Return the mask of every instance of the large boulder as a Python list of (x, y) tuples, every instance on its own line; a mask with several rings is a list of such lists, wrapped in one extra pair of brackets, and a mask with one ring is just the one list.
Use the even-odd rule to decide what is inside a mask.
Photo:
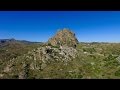
[(76, 37), (75, 38), (75, 33), (74, 33), (68, 29), (65, 28), (65, 29), (58, 31), (55, 36), (51, 38), (48, 40), (48, 44), (52, 45), (53, 46), (65, 46), (76, 47), (76, 46), (78, 43), (78, 41)]

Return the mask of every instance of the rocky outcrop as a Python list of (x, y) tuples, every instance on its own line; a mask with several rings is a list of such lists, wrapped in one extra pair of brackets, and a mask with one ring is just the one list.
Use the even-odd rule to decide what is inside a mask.
[[(8, 72), (11, 70), (9, 69), (14, 70), (13, 67), (16, 68), (13, 66), (16, 66), (17, 67), (16, 70), (18, 67), (17, 66), (21, 67), (18, 69), (24, 70), (21, 68), (24, 68), (23, 65), (25, 66), (24, 64), (26, 63), (29, 68), (33, 70), (41, 70), (45, 68), (49, 63), (56, 62), (58, 61), (67, 63), (67, 62), (71, 60), (77, 56), (77, 50), (75, 48), (71, 47), (65, 46), (61, 48), (58, 48), (50, 46), (45, 46), (47, 47), (40, 47), (31, 51), (28, 52), (28, 53), (11, 60), (9, 62), (7, 65), (7, 67), (5, 67), (4, 72)], [(19, 77), (22, 78), (24, 78), (25, 74), (26, 76), (25, 71), (22, 71)], [(8, 69), (8, 66), (11, 66), (11, 68), (9, 67)], [(18, 71), (17, 69), (16, 71)]]
[(48, 44), (50, 44), (54, 46), (63, 46), (76, 47), (76, 46), (78, 43), (78, 41), (76, 37), (75, 38), (75, 33), (71, 32), (70, 30), (65, 28), (65, 29), (58, 31), (56, 35), (48, 40)]
[(6, 66), (3, 71), (3, 73), (10, 73), (14, 74), (12, 76), (18, 77), (20, 79), (25, 79), (29, 77), (29, 70), (38, 70), (40, 71), (47, 67), (50, 63), (57, 62), (64, 62), (65, 64), (66, 65), (68, 61), (70, 61), (74, 59), (77, 55), (78, 51), (76, 50), (75, 45), (77, 45), (78, 41), (75, 36), (75, 34), (70, 31), (66, 29), (62, 29), (64, 30), (58, 32), (53, 38), (48, 41), (49, 44), (50, 44), (52, 45), (45, 44), (45, 45), (38, 47), (40, 48), (33, 49), (33, 50), (28, 52), (28, 53), (21, 56), (19, 56), (15, 58), (14, 58), (7, 62)]

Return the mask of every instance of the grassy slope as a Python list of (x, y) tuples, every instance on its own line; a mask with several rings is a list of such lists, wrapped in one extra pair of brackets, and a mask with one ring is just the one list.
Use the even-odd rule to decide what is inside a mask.
[(75, 59), (71, 61), (66, 65), (63, 64), (65, 63), (59, 62), (55, 63), (51, 63), (47, 68), (42, 71), (36, 73), (40, 73), (35, 75), (37, 76), (35, 77), (48, 78), (74, 78), (72, 79), (79, 78), (88, 79), (92, 78), (97, 79), (97, 78), (99, 79), (116, 78), (120, 78), (120, 65), (118, 61), (116, 59), (120, 54), (120, 44), (89, 44), (91, 45), (83, 44), (79, 44), (77, 48), (79, 51), (79, 55)]
[(27, 53), (29, 51), (40, 46), (39, 44), (30, 44), (16, 43), (12, 43), (8, 44), (6, 46), (2, 47), (0, 47), (0, 72), (1, 70), (4, 66), (5, 64), (6, 66), (6, 63), (10, 60), (19, 56), (23, 56), (22, 55)]
[[(86, 79), (95, 78), (100, 78), (104, 79), (109, 78), (120, 78), (120, 64), (116, 59), (120, 54), (120, 44), (96, 44), (84, 44), (82, 43), (78, 45), (77, 48), (79, 50), (78, 57), (77, 57), (73, 60), (66, 64), (62, 62), (58, 62), (50, 63), (45, 69), (41, 71), (37, 70), (33, 70), (35, 71), (29, 69), (28, 78), (37, 78), (35, 79), (44, 78), (73, 78), (71, 79), (80, 78), (88, 78)], [(11, 58), (22, 55), (27, 52), (33, 49), (33, 48), (37, 48), (39, 46), (34, 44), (34, 45), (21, 45), (2, 48), (0, 50), (0, 58), (2, 62), (0, 64), (4, 63), (5, 58), (7, 58), (6, 60), (10, 60), (8, 58)], [(5, 50), (8, 50), (6, 53)], [(6, 77), (9, 78), (11, 77)], [(19, 65), (18, 66), (19, 68)]]

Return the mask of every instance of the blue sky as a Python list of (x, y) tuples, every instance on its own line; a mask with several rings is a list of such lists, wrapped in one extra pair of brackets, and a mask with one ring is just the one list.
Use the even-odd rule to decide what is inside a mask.
[(45, 42), (56, 33), (58, 29), (68, 28), (75, 32), (76, 36), (80, 42), (120, 42), (120, 11), (0, 11), (0, 39), (13, 38), (20, 40), (39, 41)]

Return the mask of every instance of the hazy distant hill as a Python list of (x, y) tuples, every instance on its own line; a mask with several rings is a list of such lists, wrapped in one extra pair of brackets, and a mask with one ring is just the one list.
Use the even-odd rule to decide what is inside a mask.
[(41, 42), (34, 42), (23, 40), (10, 39), (0, 39), (0, 44), (9, 43), (13, 43), (20, 42), (26, 44), (30, 44), (33, 43), (31, 44), (36, 43), (43, 43)]

